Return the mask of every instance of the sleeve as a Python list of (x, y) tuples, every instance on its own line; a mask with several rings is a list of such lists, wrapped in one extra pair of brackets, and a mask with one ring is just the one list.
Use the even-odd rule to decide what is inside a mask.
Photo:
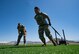
[(45, 18), (49, 18), (47, 14), (46, 13), (42, 13), (42, 14), (44, 17)]
[(44, 17), (44, 18), (48, 19), (49, 24), (51, 25), (50, 19), (49, 18), (47, 14), (43, 13), (42, 13)]

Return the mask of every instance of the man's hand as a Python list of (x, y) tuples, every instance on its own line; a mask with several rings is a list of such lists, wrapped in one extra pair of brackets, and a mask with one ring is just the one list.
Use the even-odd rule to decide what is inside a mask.
[(51, 26), (51, 23), (48, 24)]

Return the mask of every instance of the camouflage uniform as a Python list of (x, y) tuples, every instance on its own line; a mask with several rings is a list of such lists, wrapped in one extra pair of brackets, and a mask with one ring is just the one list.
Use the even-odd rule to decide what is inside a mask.
[(22, 25), (18, 25), (17, 30), (18, 28), (18, 35), (19, 33), (17, 43), (16, 45), (18, 45), (20, 41), (20, 40), (22, 37), (23, 35), (24, 37), (23, 36), (24, 40), (24, 45), (26, 42), (26, 31), (24, 26)]
[(55, 43), (53, 39), (51, 33), (50, 35), (50, 31), (48, 27), (49, 27), (49, 26), (46, 20), (46, 17), (49, 17), (47, 15), (43, 13), (38, 13), (40, 14), (35, 15), (35, 19), (37, 23), (39, 26), (38, 32), (39, 36), (39, 37), (44, 44), (46, 45), (46, 42), (44, 36), (44, 31), (46, 35), (53, 43), (55, 46)]

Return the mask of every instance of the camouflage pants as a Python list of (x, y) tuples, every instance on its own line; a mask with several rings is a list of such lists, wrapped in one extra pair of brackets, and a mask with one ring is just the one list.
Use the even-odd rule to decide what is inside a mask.
[(51, 40), (54, 45), (55, 43), (53, 39), (51, 33), (50, 35), (50, 31), (48, 27), (50, 26), (46, 25), (43, 25), (45, 26), (39, 26), (39, 30), (38, 31), (39, 37), (44, 44), (46, 44), (46, 42), (44, 37), (44, 33), (45, 31), (45, 35), (49, 38), (50, 42)]
[(23, 35), (24, 43), (25, 45), (26, 41), (26, 36), (22, 33), (20, 33), (17, 40), (17, 44), (15, 45), (18, 45)]

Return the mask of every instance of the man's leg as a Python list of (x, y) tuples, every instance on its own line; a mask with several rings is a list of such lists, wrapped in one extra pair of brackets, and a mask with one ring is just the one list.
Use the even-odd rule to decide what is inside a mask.
[(45, 45), (46, 47), (46, 42), (44, 36), (44, 29), (39, 28), (38, 32), (39, 34), (39, 36), (40, 40), (44, 43), (43, 47)]
[(24, 46), (26, 43), (26, 36), (24, 34)]
[(55, 41), (53, 39), (52, 34), (51, 36), (50, 31), (47, 26), (46, 28), (45, 26), (45, 32), (46, 36), (50, 39), (50, 42), (51, 40), (55, 47), (57, 45)]
[(18, 45), (22, 36), (22, 34), (19, 34), (17, 42), (16, 46), (17, 45)]

